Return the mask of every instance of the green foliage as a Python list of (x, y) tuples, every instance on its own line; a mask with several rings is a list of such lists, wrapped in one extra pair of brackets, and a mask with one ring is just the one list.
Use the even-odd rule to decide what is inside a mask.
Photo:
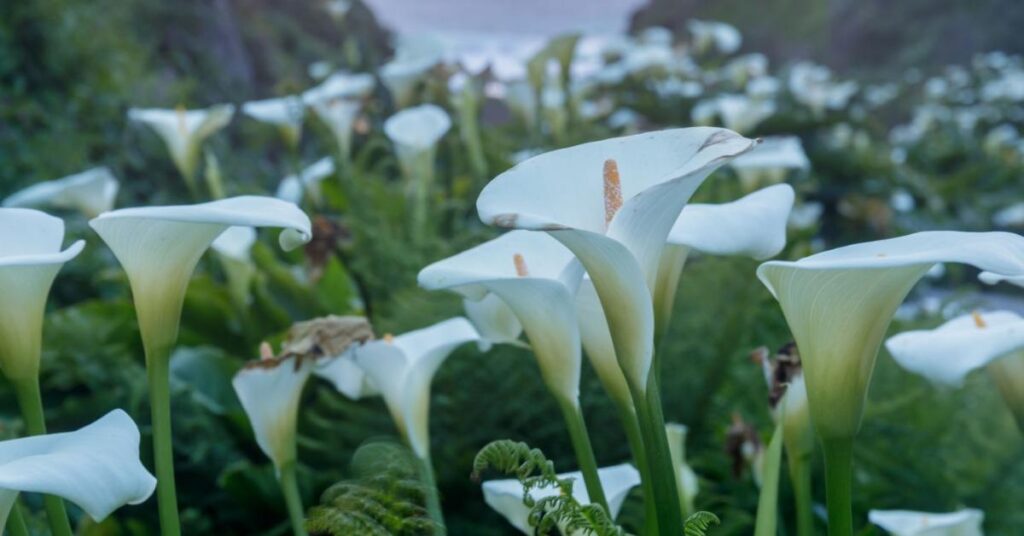
[[(498, 440), (490, 443), (478, 452), (473, 463), (472, 479), (478, 481), (483, 473), (491, 468), (503, 474), (515, 476), (523, 486), (523, 502), (530, 510), (528, 521), (538, 535), (549, 534), (560, 527), (566, 532), (576, 532), (598, 536), (624, 536), (625, 532), (614, 521), (602, 507), (594, 504), (582, 505), (573, 496), (574, 479), (559, 478), (554, 469), (554, 465), (539, 449), (531, 448), (526, 443), (507, 440)], [(531, 491), (547, 487), (558, 488), (559, 494), (536, 499), (531, 496)]]
[(684, 536), (706, 536), (712, 526), (721, 524), (721, 520), (713, 513), (705, 511), (699, 511), (692, 514), (685, 519)]

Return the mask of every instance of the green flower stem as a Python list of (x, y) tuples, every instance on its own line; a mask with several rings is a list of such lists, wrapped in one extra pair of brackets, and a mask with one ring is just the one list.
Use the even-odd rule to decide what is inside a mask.
[(601, 505), (610, 516), (610, 510), (602, 487), (599, 478), (597, 465), (581, 409), (578, 402), (562, 401), (560, 404), (570, 436), (572, 445), (577, 459), (577, 463), (582, 474), (591, 504)]
[(764, 465), (755, 526), (754, 536), (775, 536), (778, 532), (778, 495), (783, 445), (783, 433), (782, 426), (778, 425), (775, 429), (764, 456)]
[(156, 351), (150, 351), (150, 345), (146, 345), (147, 369), (149, 383), (154, 457), (158, 482), (157, 493), (161, 531), (161, 536), (180, 536), (180, 525), (175, 488), (170, 403), (169, 368), (170, 348), (162, 348)]
[(293, 532), (295, 536), (308, 536), (304, 525), (305, 519), (305, 515), (297, 482), (295, 462), (290, 462), (281, 466), (279, 470), (279, 481), (285, 500), (292, 526)]
[(22, 507), (19, 500), (13, 506), (8, 517), (6, 525), (7, 533), (11, 536), (30, 536), (28, 529), (22, 514)]
[(638, 421), (646, 451), (653, 491), (653, 500), (657, 507), (657, 523), (659, 534), (677, 536), (683, 529), (684, 524), (680, 507), (680, 501), (668, 443), (656, 373), (649, 374), (647, 389), (641, 389), (631, 383), (630, 387), (637, 413)]
[(620, 415), (634, 461), (636, 467), (641, 476), (641, 487), (643, 492), (645, 509), (644, 524), (641, 534), (645, 536), (654, 536), (658, 534), (658, 516), (657, 504), (654, 498), (653, 481), (640, 427), (636, 412), (631, 404), (627, 406), (620, 404)]
[(791, 483), (794, 495), (797, 520), (797, 536), (814, 536), (814, 529), (812, 495), (811, 453), (800, 453), (796, 454), (788, 453), (787, 458)]
[[(46, 428), (38, 376), (12, 381), (15, 392), (26, 427), (28, 434), (33, 436), (46, 434)], [(62, 498), (50, 495), (44, 495), (43, 501), (53, 536), (72, 536), (72, 531)]]
[(853, 438), (822, 438), (822, 443), (825, 461), (827, 510), (828, 514), (828, 536), (852, 536), (853, 532), (852, 511), (852, 456)]
[(446, 534), (446, 527), (440, 502), (438, 489), (434, 472), (431, 461), (429, 457), (421, 458), (417, 456), (419, 473), (421, 481), (424, 486), (426, 495), (425, 500), (428, 513), (437, 526), (437, 534), (441, 535)]

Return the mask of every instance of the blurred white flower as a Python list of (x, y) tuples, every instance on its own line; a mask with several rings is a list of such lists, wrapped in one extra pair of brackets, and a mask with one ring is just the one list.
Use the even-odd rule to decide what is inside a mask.
[(913, 211), (916, 206), (916, 202), (912, 194), (911, 194), (906, 190), (901, 188), (893, 191), (890, 197), (889, 204), (895, 212), (906, 213)]
[(245, 306), (251, 302), (250, 288), (256, 269), (251, 258), (251, 250), (257, 239), (256, 231), (252, 227), (241, 226), (228, 228), (211, 245), (223, 268), (227, 278), (229, 290), (238, 304)]
[(1000, 210), (993, 215), (992, 220), (993, 225), (997, 227), (1024, 227), (1024, 202), (1019, 202), (1008, 206)]
[(441, 108), (432, 104), (425, 104), (401, 111), (387, 119), (384, 124), (384, 132), (394, 145), (399, 164), (407, 180), (415, 182), (418, 195), (426, 196), (434, 177), (434, 160), (438, 143), (451, 127), (450, 116)]
[(416, 35), (414, 36), (401, 36), (398, 45), (394, 58), (380, 69), (380, 76), (384, 84), (392, 94), (397, 108), (404, 108), (413, 104), (418, 87), (429, 71), (439, 64), (443, 60), (444, 49), (443, 45), (437, 37), (429, 35)]
[(788, 222), (788, 226), (794, 229), (801, 230), (806, 230), (818, 225), (824, 210), (824, 206), (818, 202), (803, 202), (794, 208), (791, 212)]
[(983, 536), (982, 527), (984, 516), (982, 511), (974, 509), (966, 509), (950, 513), (932, 513), (896, 510), (870, 510), (869, 515), (869, 521), (887, 531), (893, 536)]
[(736, 28), (728, 24), (720, 22), (692, 19), (687, 22), (687, 28), (694, 38), (694, 47), (698, 53), (704, 53), (712, 51), (727, 55), (736, 52), (742, 44), (742, 36)]
[(114, 203), (119, 187), (118, 181), (107, 167), (99, 167), (59, 179), (37, 183), (12, 194), (3, 200), (3, 207), (51, 207), (75, 210), (90, 218), (113, 208)]
[(666, 423), (666, 429), (673, 466), (676, 472), (676, 481), (680, 496), (682, 511), (687, 515), (694, 512), (694, 501), (699, 491), (699, 477), (687, 462), (686, 455), (686, 441), (688, 429), (685, 425), (676, 423)]
[(0, 442), (0, 526), (6, 525), (7, 518), (20, 492), (44, 493), (64, 498), (79, 506), (94, 520), (101, 521), (124, 504), (140, 504), (151, 496), (156, 486), (156, 480), (141, 463), (139, 454), (140, 434), (137, 426), (124, 411), (116, 409), (89, 425), (76, 431), (21, 438)]
[(826, 67), (807, 62), (800, 62), (793, 65), (790, 70), (788, 87), (795, 100), (811, 109), (815, 115), (820, 116), (830, 110), (839, 110), (845, 108), (852, 96), (856, 93), (858, 86), (854, 81), (837, 82), (833, 80), (830, 70)]
[(300, 96), (293, 95), (284, 97), (247, 102), (242, 105), (242, 112), (252, 118), (278, 127), (281, 131), (287, 143), (292, 147), (296, 147), (300, 141), (305, 111), (305, 104)]
[(284, 178), (279, 185), (274, 197), (299, 205), (302, 201), (306, 193), (317, 203), (321, 201), (320, 183), (325, 179), (332, 176), (336, 169), (333, 159), (329, 157), (324, 157), (302, 170), (300, 176), (290, 175)]
[(179, 108), (174, 110), (160, 109), (148, 109), (130, 108), (127, 115), (130, 120), (147, 124), (162, 138), (167, 146), (173, 161), (188, 183), (193, 187), (198, 164), (199, 152), (203, 140), (224, 127), (230, 122), (235, 110), (234, 104), (221, 104), (206, 109), (190, 110)]
[(775, 114), (776, 106), (774, 100), (757, 99), (739, 94), (726, 94), (718, 97), (716, 101), (718, 114), (722, 121), (723, 126), (744, 134), (749, 134), (761, 123)]
[(803, 149), (801, 141), (798, 137), (792, 136), (766, 137), (750, 151), (732, 161), (730, 165), (737, 173), (746, 191), (751, 191), (760, 186), (782, 182), (791, 171), (798, 171), (810, 169), (810, 162)]

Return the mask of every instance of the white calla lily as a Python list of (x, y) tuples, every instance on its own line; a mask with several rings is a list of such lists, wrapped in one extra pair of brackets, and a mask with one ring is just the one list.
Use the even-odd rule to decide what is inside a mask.
[(436, 37), (425, 35), (417, 36), (404, 36), (400, 39), (394, 59), (382, 66), (379, 73), (382, 81), (391, 93), (395, 101), (397, 108), (403, 108), (412, 104), (415, 99), (418, 86), (428, 72), (442, 61), (444, 54), (443, 45)]
[(107, 167), (99, 167), (56, 180), (41, 182), (14, 193), (3, 200), (3, 207), (49, 207), (76, 210), (88, 217), (93, 217), (112, 208), (119, 188), (119, 183)]
[(1005, 275), (1024, 275), (1024, 238), (1008, 233), (974, 233), (937, 231), (918, 233), (897, 238), (853, 245), (824, 252), (793, 262), (774, 261), (761, 264), (757, 274), (780, 303), (800, 350), (814, 428), (821, 438), (853, 438), (859, 428), (868, 384), (882, 339), (894, 313), (914, 284), (937, 262), (964, 263)]
[(732, 161), (730, 165), (737, 173), (746, 190), (750, 191), (762, 184), (773, 184), (782, 182), (790, 172), (810, 169), (810, 162), (798, 137), (792, 136), (764, 138), (760, 144), (751, 151)]
[(281, 227), (280, 244), (283, 249), (290, 250), (310, 240), (312, 231), (310, 219), (294, 204), (272, 198), (255, 196), (243, 196), (192, 205), (127, 208), (105, 213), (90, 221), (91, 225), (112, 250), (127, 273), (132, 290), (143, 338), (169, 351), (175, 340), (185, 291), (198, 260), (215, 239), (232, 226)]
[(469, 320), (461, 317), (456, 317), (419, 330), (411, 331), (401, 335), (368, 342), (353, 349), (353, 357), (356, 363), (379, 389), (400, 433), (418, 458), (430, 459), (429, 425), (429, 406), (430, 384), (436, 372), (451, 353), (458, 347), (468, 342), (476, 341), (479, 337)]
[(670, 450), (682, 507), (685, 516), (694, 512), (694, 501), (699, 491), (699, 477), (686, 461), (686, 441), (688, 430), (686, 425), (675, 423), (667, 423), (666, 428), (669, 439)]
[(234, 104), (221, 104), (206, 109), (188, 110), (181, 108), (176, 110), (158, 109), (143, 109), (133, 108), (128, 111), (128, 119), (149, 125), (156, 133), (162, 137), (168, 148), (173, 161), (190, 186), (194, 188), (194, 182), (199, 160), (199, 151), (203, 140), (224, 127), (231, 121), (235, 111)]
[(495, 344), (502, 344), (521, 345), (519, 338), (523, 331), (523, 327), (513, 311), (509, 308), (501, 298), (494, 294), (487, 294), (484, 298), (477, 300), (466, 299), (463, 303), (467, 318), (472, 322), (481, 337), (478, 345), (481, 351), (486, 352)]
[(126, 413), (118, 409), (87, 426), (76, 431), (22, 438), (0, 442), (0, 526), (4, 525), (19, 492), (43, 493), (62, 497), (79, 506), (93, 519), (100, 521), (122, 505), (142, 503), (152, 495), (157, 481), (144, 467), (139, 458), (140, 433), (136, 425)]
[(742, 44), (742, 36), (736, 28), (726, 23), (714, 21), (705, 21), (692, 19), (687, 22), (687, 28), (693, 36), (695, 48), (700, 52), (706, 52), (713, 49), (717, 52), (723, 54), (731, 54), (737, 51)]
[[(517, 529), (525, 534), (533, 534), (533, 529), (529, 523), (529, 509), (524, 503), (524, 488), (518, 479), (486, 480), (482, 485), (485, 502)], [(634, 467), (627, 463), (615, 466), (600, 468), (598, 472), (602, 487), (608, 495), (609, 516), (613, 519), (617, 516), (630, 490), (640, 483), (640, 475)], [(559, 479), (572, 478), (575, 482), (572, 492), (575, 499), (581, 504), (589, 504), (590, 500), (585, 486), (580, 485), (583, 476), (578, 472), (558, 474)], [(549, 486), (531, 490), (528, 496), (535, 500), (560, 494), (559, 488)]]
[(305, 115), (305, 104), (301, 96), (292, 95), (290, 96), (246, 102), (242, 106), (242, 113), (254, 119), (280, 128), (287, 143), (293, 147), (297, 146), (301, 138), (302, 126)]
[(965, 509), (949, 513), (932, 513), (898, 510), (871, 510), (868, 517), (871, 523), (880, 527), (894, 536), (983, 536), (982, 525), (984, 518), (984, 512), (976, 509)]
[(788, 85), (790, 92), (797, 101), (810, 108), (813, 113), (818, 116), (824, 115), (827, 111), (843, 109), (859, 88), (855, 81), (837, 82), (832, 79), (832, 73), (827, 67), (807, 62), (799, 62), (791, 67)]
[(899, 365), (907, 370), (920, 375), (936, 384), (953, 387), (960, 387), (968, 373), (1016, 351), (1024, 349), (1024, 318), (1010, 311), (996, 311), (983, 313), (976, 312), (955, 318), (932, 330), (920, 330), (901, 333), (888, 339), (885, 346)]
[(324, 157), (303, 169), (299, 175), (290, 175), (284, 178), (279, 185), (275, 195), (279, 199), (297, 204), (301, 203), (306, 192), (317, 203), (321, 201), (320, 183), (335, 174), (336, 168), (334, 161), (331, 157)]
[(303, 100), (329, 128), (336, 140), (342, 158), (348, 158), (351, 152), (351, 143), (353, 126), (362, 108), (362, 100), (373, 90), (374, 80), (371, 74), (334, 73), (319, 85), (303, 93)]
[(367, 375), (365, 371), (355, 363), (352, 352), (348, 352), (343, 355), (330, 359), (325, 360), (314, 369), (314, 374), (324, 379), (332, 384), (336, 390), (351, 400), (358, 400), (369, 397), (381, 395), (380, 391)]
[(214, 240), (211, 246), (221, 263), (227, 278), (229, 289), (237, 303), (245, 307), (250, 301), (250, 294), (249, 290), (256, 270), (251, 258), (251, 250), (257, 239), (257, 232), (251, 227), (239, 226), (241, 227), (230, 227)]
[(251, 362), (234, 375), (232, 385), (251, 424), (259, 447), (273, 463), (279, 474), (282, 467), (296, 462), (296, 433), (299, 403), (303, 389), (315, 366), (315, 359), (294, 356), (281, 358), (270, 357)]
[(542, 376), (549, 390), (563, 403), (578, 404), (581, 358), (578, 324), (574, 309), (571, 288), (560, 278), (573, 260), (572, 253), (556, 240), (543, 234), (524, 231), (513, 231), (454, 256), (429, 265), (421, 271), (418, 278), (420, 286), (431, 290), (448, 289), (458, 292), (470, 300), (484, 300), (493, 294), (512, 311), (525, 332), (538, 361)]
[(373, 76), (368, 73), (352, 73), (341, 71), (330, 75), (318, 85), (302, 93), (302, 100), (308, 105), (321, 101), (339, 99), (361, 100), (371, 93), (375, 84)]
[(451, 119), (443, 109), (433, 104), (426, 104), (401, 111), (387, 119), (384, 124), (384, 132), (395, 146), (396, 153), (404, 172), (409, 177), (418, 177), (428, 168), (432, 169), (434, 152), (439, 141), (451, 129)]
[(725, 127), (743, 134), (750, 134), (761, 123), (774, 115), (776, 111), (776, 106), (773, 100), (754, 98), (745, 95), (733, 94), (719, 96), (716, 100), (717, 111)]
[(62, 220), (32, 209), (0, 208), (0, 294), (3, 298), (0, 302), (0, 369), (7, 378), (15, 382), (30, 381), (35, 382), (38, 376), (44, 314), (48, 295), (54, 280), (61, 267), (80, 253), (86, 244), (81, 239), (62, 251), (61, 247), (64, 240), (64, 224)]
[(724, 129), (686, 128), (610, 139), (546, 153), (525, 161), (502, 174), (486, 186), (476, 203), (482, 221), (503, 227), (546, 231), (573, 251), (592, 278), (605, 310), (612, 313), (608, 318), (621, 367), (635, 387), (645, 386), (652, 359), (654, 322), (652, 295), (656, 290), (658, 266), (669, 232), (692, 193), (714, 169), (754, 146), (755, 142)]

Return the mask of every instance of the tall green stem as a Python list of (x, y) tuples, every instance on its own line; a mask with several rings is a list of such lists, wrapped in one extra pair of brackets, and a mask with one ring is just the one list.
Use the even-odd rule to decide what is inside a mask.
[[(38, 377), (33, 377), (12, 381), (15, 392), (26, 427), (28, 434), (33, 436), (46, 434), (46, 427)], [(53, 536), (72, 536), (72, 531), (63, 501), (58, 497), (46, 494), (43, 499), (49, 522)]]
[(582, 474), (591, 504), (601, 505), (610, 516), (610, 510), (599, 478), (597, 464), (580, 406), (577, 402), (562, 401), (560, 405), (563, 413), (580, 470)]
[(426, 506), (431, 519), (435, 522), (437, 529), (437, 534), (446, 534), (446, 527), (440, 502), (438, 489), (435, 476), (430, 458), (428, 457), (422, 458), (417, 456), (421, 481), (424, 486), (426, 495)]
[(822, 443), (825, 461), (826, 483), (826, 493), (828, 517), (828, 536), (852, 536), (853, 532), (852, 509), (852, 454), (853, 438), (827, 439), (823, 438)]
[(161, 532), (161, 536), (180, 536), (180, 525), (175, 488), (170, 403), (169, 368), (169, 347), (151, 350), (147, 344), (147, 370), (149, 382), (154, 458), (158, 483), (157, 492)]
[(812, 479), (810, 454), (802, 453), (788, 453), (787, 458), (791, 483), (795, 502), (797, 521), (797, 536), (814, 536), (813, 508), (812, 499)]
[(641, 486), (644, 497), (645, 516), (642, 534), (646, 536), (653, 536), (658, 534), (658, 511), (655, 499), (652, 476), (636, 412), (630, 403), (630, 406), (620, 405), (620, 416), (635, 464), (641, 477)]
[(629, 386), (636, 406), (638, 421), (646, 450), (657, 512), (659, 534), (677, 536), (683, 529), (683, 520), (680, 508), (680, 501), (665, 428), (657, 379), (657, 375), (652, 372), (648, 378), (646, 389), (640, 389), (633, 385)]
[(754, 536), (775, 536), (778, 532), (778, 495), (783, 442), (783, 430), (780, 424), (774, 431), (768, 447), (764, 455), (763, 471), (756, 520)]
[(297, 481), (295, 462), (290, 462), (281, 466), (279, 470), (279, 482), (284, 496), (292, 527), (294, 536), (308, 536), (304, 526), (305, 516)]
[(11, 536), (30, 536), (28, 529), (22, 514), (22, 506), (18, 500), (13, 506), (8, 517), (6, 525), (7, 533)]

